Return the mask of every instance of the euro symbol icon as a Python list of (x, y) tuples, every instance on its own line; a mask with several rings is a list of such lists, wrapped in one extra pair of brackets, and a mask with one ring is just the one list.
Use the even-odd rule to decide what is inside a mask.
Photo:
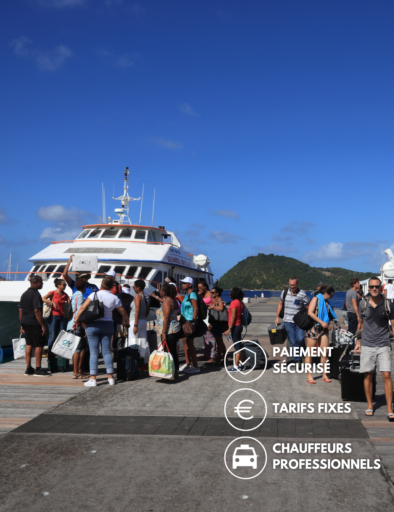
[(249, 417), (245, 417), (241, 414), (247, 414), (251, 412), (252, 406), (246, 405), (241, 405), (246, 402), (250, 403), (254, 406), (254, 402), (250, 400), (243, 400), (234, 408), (234, 412), (242, 419), (245, 420), (249, 420), (253, 419), (253, 415)]

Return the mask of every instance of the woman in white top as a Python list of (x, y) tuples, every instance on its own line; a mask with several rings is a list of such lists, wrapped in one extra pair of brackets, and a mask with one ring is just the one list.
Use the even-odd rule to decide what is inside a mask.
[(129, 341), (129, 346), (136, 344), (139, 346), (140, 357), (144, 358), (145, 362), (148, 362), (150, 353), (149, 346), (147, 340), (147, 318), (149, 314), (149, 305), (147, 297), (142, 293), (145, 288), (145, 280), (137, 279), (134, 283), (133, 287), (135, 294), (134, 299), (131, 305), (130, 316)]
[(109, 385), (114, 385), (115, 383), (113, 376), (113, 363), (111, 349), (111, 340), (113, 333), (113, 321), (112, 312), (115, 308), (121, 313), (125, 325), (129, 328), (129, 318), (119, 298), (111, 293), (111, 289), (113, 286), (113, 278), (108, 276), (103, 279), (100, 291), (96, 293), (92, 293), (80, 308), (77, 314), (73, 328), (76, 328), (82, 313), (89, 305), (96, 295), (98, 300), (104, 304), (104, 316), (86, 325), (86, 332), (88, 339), (90, 354), (90, 379), (84, 385), (89, 387), (97, 385), (96, 378), (98, 371), (99, 346), (101, 341), (101, 348), (108, 376)]

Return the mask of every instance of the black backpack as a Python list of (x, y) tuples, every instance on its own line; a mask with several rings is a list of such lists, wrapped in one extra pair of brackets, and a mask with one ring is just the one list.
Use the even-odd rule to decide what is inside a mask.
[[(195, 294), (197, 295), (198, 315), (197, 319), (202, 321), (206, 319), (208, 314), (208, 309), (200, 294)], [(191, 304), (190, 294), (189, 294), (187, 298)]]

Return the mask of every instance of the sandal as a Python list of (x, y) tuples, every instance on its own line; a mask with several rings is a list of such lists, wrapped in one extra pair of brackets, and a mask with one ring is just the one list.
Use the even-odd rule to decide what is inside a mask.
[[(370, 417), (372, 417), (374, 414), (374, 410), (372, 409), (367, 409), (365, 412), (365, 416)], [(371, 414), (368, 414), (369, 413)]]
[(82, 378), (82, 375), (80, 374), (73, 374), (73, 377), (71, 378), (76, 379)]
[(312, 379), (313, 380), (309, 380), (308, 378), (307, 383), (310, 384), (316, 384), (316, 381)]
[(322, 378), (322, 381), (327, 383), (331, 383), (333, 381), (328, 378)]
[(394, 422), (394, 413), (388, 413), (387, 416), (388, 421), (390, 422)]

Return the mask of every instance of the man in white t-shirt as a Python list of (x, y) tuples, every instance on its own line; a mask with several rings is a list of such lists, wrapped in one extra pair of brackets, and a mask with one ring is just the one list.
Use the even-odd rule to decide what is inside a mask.
[(394, 287), (392, 279), (388, 280), (388, 284), (385, 287), (384, 291), (384, 295), (386, 298), (391, 300), (394, 299)]

